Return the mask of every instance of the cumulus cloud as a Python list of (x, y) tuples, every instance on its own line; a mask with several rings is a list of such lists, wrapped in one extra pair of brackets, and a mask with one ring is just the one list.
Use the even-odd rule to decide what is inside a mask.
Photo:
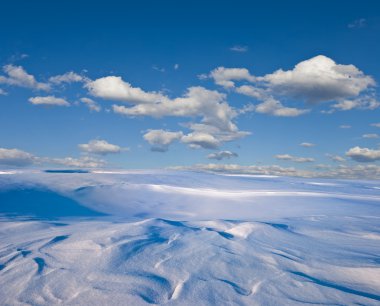
[(55, 76), (49, 78), (49, 82), (53, 83), (54, 84), (71, 83), (78, 82), (82, 82), (86, 80), (86, 78), (74, 72), (71, 71), (64, 74)]
[(278, 154), (280, 155), (275, 155), (275, 158), (281, 160), (290, 161), (300, 163), (314, 162), (315, 160), (314, 158), (298, 157), (287, 154)]
[(380, 128), (380, 123), (373, 123), (369, 125), (371, 125), (371, 126)]
[(35, 97), (29, 98), (29, 102), (35, 105), (45, 105), (64, 106), (70, 106), (70, 103), (66, 101), (66, 100), (62, 98), (58, 98), (54, 96), (48, 96), (40, 97), (42, 96), (39, 96)]
[(376, 150), (367, 148), (362, 148), (358, 146), (357, 146), (348, 150), (345, 155), (358, 162), (374, 162), (380, 160), (380, 150)]
[(100, 105), (98, 104), (93, 100), (89, 98), (85, 97), (84, 97), (80, 99), (80, 102), (84, 103), (91, 111), (99, 112), (101, 109)]
[(103, 155), (119, 153), (122, 151), (129, 150), (126, 148), (121, 148), (120, 146), (108, 143), (106, 140), (95, 139), (90, 141), (86, 144), (79, 144), (78, 146), (81, 151), (88, 153)]
[(349, 97), (356, 97), (363, 91), (374, 85), (375, 87), (375, 82), (372, 77), (366, 75), (353, 65), (342, 65), (323, 55), (319, 55), (308, 60), (303, 61), (297, 64), (294, 69), (285, 71), (281, 69), (257, 79), (272, 90), (287, 96), (304, 100), (312, 103), (345, 99)]
[(189, 145), (192, 148), (199, 149), (197, 148), (211, 149), (215, 149), (219, 147), (220, 146), (220, 142), (216, 137), (211, 134), (199, 132), (194, 132), (183, 136), (181, 139), (182, 142)]
[(218, 127), (225, 130), (231, 130), (236, 126), (232, 123), (232, 119), (237, 116), (237, 112), (227, 104), (225, 94), (215, 91), (206, 89), (202, 87), (189, 87), (184, 96), (170, 100), (171, 99), (164, 99), (161, 102), (148, 104), (144, 103), (138, 104), (132, 107), (128, 107), (115, 105), (113, 107), (114, 112), (131, 116), (150, 116), (158, 118), (166, 116), (187, 117), (202, 117), (202, 122), (208, 124)]
[(209, 159), (217, 159), (215, 160), (229, 159), (234, 157), (238, 157), (238, 154), (234, 152), (228, 151), (220, 151), (218, 152), (209, 154), (207, 157)]
[(230, 50), (235, 52), (244, 53), (248, 51), (248, 47), (246, 46), (236, 45), (232, 47), (231, 46)]
[(303, 142), (299, 144), (300, 146), (308, 148), (316, 146), (315, 144), (307, 142)]
[(166, 152), (171, 144), (175, 141), (177, 141), (181, 139), (184, 133), (180, 132), (173, 132), (160, 129), (161, 130), (150, 130), (142, 136), (151, 146), (152, 144), (151, 150), (157, 152)]
[(295, 117), (306, 113), (310, 111), (311, 110), (305, 109), (301, 109), (289, 107), (285, 107), (281, 102), (275, 99), (271, 98), (268, 99), (262, 103), (258, 104), (254, 110), (258, 113), (267, 114), (275, 116), (284, 117)]
[(192, 147), (215, 148), (225, 141), (231, 141), (245, 136), (249, 134), (248, 132), (239, 131), (233, 120), (239, 113), (227, 103), (225, 94), (213, 90), (209, 90), (202, 87), (190, 87), (183, 96), (173, 99), (168, 99), (161, 102), (149, 104), (143, 103), (130, 107), (119, 105), (113, 105), (113, 111), (117, 113), (129, 116), (150, 116), (158, 118), (166, 116), (185, 117), (195, 118), (200, 117), (201, 123), (191, 124), (187, 126), (194, 131), (183, 137), (182, 142), (189, 144)]
[(115, 100), (127, 102), (135, 104), (142, 103), (150, 103), (152, 104), (158, 102), (167, 100), (168, 98), (160, 93), (154, 92), (147, 92), (138, 87), (133, 87), (130, 83), (123, 81), (121, 77), (113, 76), (108, 76), (97, 79), (93, 81), (89, 81), (85, 86), (89, 91), (91, 95), (105, 99)]
[(0, 95), (7, 95), (7, 92), (4, 90), (0, 88)]
[(50, 85), (46, 83), (38, 82), (33, 75), (27, 73), (23, 67), (19, 66), (10, 65), (3, 66), (3, 70), (7, 76), (0, 76), (0, 83), (7, 84), (7, 85), (16, 86), (34, 89), (38, 90), (49, 91), (50, 89)]
[(18, 149), (12, 149), (0, 148), (0, 165), (12, 166), (21, 167), (32, 165), (36, 160), (36, 157), (29, 153)]
[[(209, 90), (203, 87), (198, 86), (188, 88), (182, 96), (175, 98), (170, 98), (162, 93), (153, 91), (149, 92), (138, 87), (134, 87), (129, 83), (123, 81), (121, 77), (112, 76), (108, 76), (86, 83), (85, 87), (91, 95), (106, 99), (119, 100), (125, 102), (129, 102), (130, 105), (112, 105), (112, 109), (115, 113), (131, 117), (140, 116), (148, 116), (156, 118), (160, 118), (169, 116), (180, 117), (200, 118), (203, 128), (207, 127), (208, 131), (204, 131), (194, 130), (183, 137), (182, 142), (186, 143), (193, 147), (211, 147), (215, 148), (225, 141), (230, 141), (247, 135), (250, 133), (239, 131), (233, 120), (241, 113), (229, 105), (226, 99), (226, 94), (213, 90)], [(224, 74), (226, 78), (240, 72), (238, 71), (218, 71), (218, 73)], [(154, 146), (155, 150), (165, 151), (167, 147)]]
[(373, 110), (379, 107), (380, 106), (380, 102), (376, 99), (373, 97), (360, 97), (360, 98), (349, 100), (343, 100), (336, 103), (331, 106), (332, 108), (330, 111), (330, 113), (334, 111), (334, 109), (340, 110), (342, 111), (346, 111), (354, 109), (364, 109)]
[(208, 77), (213, 79), (216, 84), (222, 86), (226, 88), (231, 88), (235, 87), (235, 82), (233, 81), (246, 81), (253, 82), (255, 81), (255, 77), (250, 74), (247, 68), (231, 68), (219, 67), (213, 70), (212, 70), (208, 76)]
[[(257, 99), (262, 102), (256, 107), (256, 111), (277, 116), (296, 116), (307, 113), (306, 109), (291, 108), (284, 106), (281, 102), (288, 100), (304, 101), (310, 104), (335, 101), (331, 111), (338, 110), (347, 110), (355, 108), (364, 109), (374, 109), (380, 106), (380, 104), (375, 97), (375, 93), (370, 89), (377, 85), (373, 78), (365, 74), (353, 65), (342, 65), (323, 55), (319, 55), (299, 63), (293, 69), (287, 70), (280, 69), (272, 73), (267, 74), (263, 76), (258, 76), (252, 75), (246, 68), (229, 68), (219, 67), (206, 76), (214, 79), (215, 84), (234, 90), (238, 93)], [(237, 81), (245, 81), (251, 83), (251, 85), (247, 85), (236, 86)]]

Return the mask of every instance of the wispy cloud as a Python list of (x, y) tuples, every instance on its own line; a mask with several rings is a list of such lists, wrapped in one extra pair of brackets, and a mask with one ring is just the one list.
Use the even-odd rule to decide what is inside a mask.
[(238, 52), (243, 53), (248, 52), (249, 48), (246, 46), (240, 45), (237, 45), (233, 46), (229, 49), (234, 52)]

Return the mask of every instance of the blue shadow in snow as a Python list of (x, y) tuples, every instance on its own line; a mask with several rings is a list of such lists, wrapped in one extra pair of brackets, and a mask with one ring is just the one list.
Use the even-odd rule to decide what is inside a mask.
[(44, 219), (55, 219), (63, 217), (87, 217), (104, 216), (104, 214), (90, 209), (69, 198), (48, 190), (34, 189), (11, 189), (13, 190), (0, 191), (0, 213), (9, 216), (25, 216)]

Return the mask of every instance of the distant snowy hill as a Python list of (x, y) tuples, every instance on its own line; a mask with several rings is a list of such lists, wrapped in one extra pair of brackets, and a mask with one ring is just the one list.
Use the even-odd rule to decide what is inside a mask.
[(188, 305), (380, 305), (380, 182), (312, 179), (266, 176), (247, 176), (157, 170), (147, 171), (105, 171), (0, 171), (0, 305), (147, 305), (151, 304)]

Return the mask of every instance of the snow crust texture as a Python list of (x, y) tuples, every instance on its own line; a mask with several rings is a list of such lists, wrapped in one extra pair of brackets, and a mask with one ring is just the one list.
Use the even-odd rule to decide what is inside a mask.
[(32, 171), (16, 172), (2, 172), (0, 177), (0, 305), (272, 305), (380, 305), (380, 181), (353, 181), (254, 176), (230, 176), (190, 172), (150, 171), (99, 173), (68, 173)]

